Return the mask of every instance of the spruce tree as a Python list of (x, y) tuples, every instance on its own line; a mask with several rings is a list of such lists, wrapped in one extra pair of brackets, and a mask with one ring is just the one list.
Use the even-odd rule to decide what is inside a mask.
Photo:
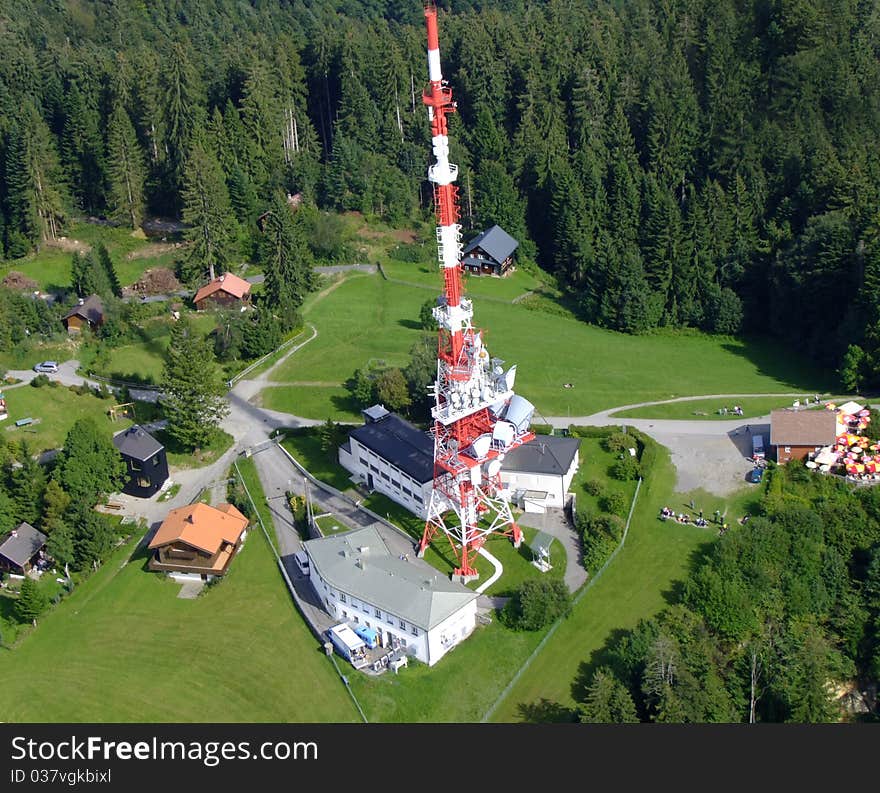
[(19, 595), (15, 603), (15, 612), (18, 619), (24, 623), (33, 622), (44, 613), (49, 604), (46, 596), (35, 581), (29, 577), (25, 577), (20, 588)]
[(74, 423), (68, 433), (54, 474), (74, 503), (92, 506), (104, 495), (114, 492), (123, 484), (126, 466), (109, 433), (101, 429), (92, 418), (81, 418)]
[(182, 272), (185, 281), (194, 283), (200, 281), (207, 273), (212, 281), (226, 264), (232, 251), (232, 243), (236, 236), (237, 226), (231, 207), (227, 186), (221, 169), (215, 157), (205, 149), (201, 143), (197, 143), (192, 147), (186, 166), (183, 193), (183, 221), (191, 226), (184, 235), (191, 244)]
[(223, 417), (227, 414), (229, 409), (225, 399), (226, 388), (216, 364), (213, 349), (193, 328), (186, 319), (181, 318), (173, 327), (165, 365), (162, 387), (164, 393), (163, 408), (168, 422), (167, 433), (183, 447), (191, 450), (202, 446), (209, 442)]
[(265, 221), (260, 247), (260, 257), (265, 273), (265, 301), (270, 310), (279, 317), (285, 329), (292, 327), (298, 322), (298, 310), (312, 284), (311, 256), (305, 244), (299, 222), (293, 215), (284, 194), (276, 193)]
[(146, 173), (143, 153), (138, 142), (136, 133), (129, 116), (122, 104), (117, 102), (112, 110), (108, 123), (108, 131), (106, 169), (109, 185), (107, 202), (110, 215), (113, 219), (124, 223), (133, 229), (138, 229), (142, 223), (144, 211), (144, 188)]

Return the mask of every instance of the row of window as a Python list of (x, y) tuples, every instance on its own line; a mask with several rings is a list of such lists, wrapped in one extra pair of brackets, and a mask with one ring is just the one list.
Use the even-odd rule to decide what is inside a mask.
[[(390, 476), (380, 470), (374, 462), (377, 461), (385, 464), (395, 476), (396, 479), (404, 479), (415, 485), (415, 481), (405, 473), (388, 461), (368, 449), (364, 448), (364, 450), (369, 456), (369, 460), (365, 457), (359, 456), (359, 461), (362, 465), (375, 473), (379, 473), (386, 481), (391, 481)], [(406, 493), (412, 497), (413, 492), (403, 488)], [(399, 486), (395, 481), (395, 487)]]
[[(357, 600), (352, 598), (350, 604), (352, 608), (356, 608), (368, 615), (372, 615), (382, 620), (382, 613), (380, 609), (365, 603), (359, 604)], [(407, 630), (407, 623), (403, 620), (398, 618), (391, 614), (386, 612), (384, 620), (390, 625), (398, 624), (401, 629)], [(348, 603), (348, 597), (345, 593), (340, 591), (338, 595), (339, 602), (344, 603)], [(413, 636), (418, 636), (418, 628), (414, 625), (410, 625), (409, 629)], [(324, 582), (325, 591), (329, 592), (330, 596), (336, 597), (336, 593), (329, 589)], [(325, 601), (330, 605), (330, 600), (325, 597)]]

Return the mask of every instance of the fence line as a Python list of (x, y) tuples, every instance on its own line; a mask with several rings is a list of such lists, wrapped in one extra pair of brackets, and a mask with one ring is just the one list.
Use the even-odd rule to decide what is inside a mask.
[[(305, 622), (322, 645), (325, 643), (325, 638), (309, 618), (301, 600), (292, 582), (274, 543), (267, 530), (258, 509), (239, 469), (235, 459), (233, 464), (239, 480), (246, 494), (264, 535), (269, 543), (270, 548), (291, 596)], [(331, 654), (330, 659), (345, 687), (353, 701), (364, 723), (369, 723), (366, 716), (351, 688), (348, 679), (343, 675), (336, 662), (335, 657)]]
[[(496, 700), (481, 718), (481, 723), (487, 722), (497, 709), (500, 704), (509, 694), (515, 685), (562, 623), (566, 617), (560, 617), (554, 623), (538, 645), (509, 682)], [(583, 598), (592, 586), (601, 576), (619, 552), (624, 546), (636, 502), (639, 494), (642, 481), (642, 477), (639, 477), (621, 540), (618, 545), (600, 569), (582, 588), (577, 594), (572, 602), (572, 607), (576, 606)]]
[(347, 502), (357, 509), (363, 512), (384, 525), (409, 541), (415, 542), (411, 536), (386, 518), (381, 516), (332, 486), (315, 477), (293, 457), (293, 456), (281, 443), (276, 437), (275, 443), (299, 471), (311, 482), (326, 492)]
[[(228, 387), (232, 388), (236, 382), (261, 365), (272, 356), (277, 354), (293, 344), (305, 333), (305, 326), (295, 336), (287, 340), (277, 347), (251, 364), (228, 381)], [(314, 332), (314, 326), (311, 326)]]

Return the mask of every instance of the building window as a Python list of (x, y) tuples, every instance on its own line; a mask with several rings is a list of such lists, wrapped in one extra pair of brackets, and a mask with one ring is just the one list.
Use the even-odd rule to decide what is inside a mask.
[(357, 615), (353, 615), (353, 620), (356, 624), (359, 623), (359, 619)]
[(367, 628), (371, 628), (370, 622), (366, 621), (365, 620), (365, 625)]
[(401, 647), (405, 648), (407, 647), (407, 643), (405, 639), (401, 638), (399, 639)]
[(342, 610), (342, 615), (344, 619), (348, 619), (348, 615), (346, 611), (344, 610)]
[(372, 471), (375, 473), (379, 473), (379, 468), (371, 464), (369, 467), (371, 471)]
[(399, 620), (399, 627), (402, 629), (406, 629), (406, 625), (405, 621), (401, 620)]
[(790, 453), (791, 451), (791, 447), (789, 446), (785, 446), (784, 449), (785, 453)]
[(359, 460), (360, 463), (365, 466), (368, 466), (368, 462), (366, 458), (362, 457), (360, 457)]
[(340, 601), (344, 603), (347, 602), (347, 599), (345, 594), (344, 593), (340, 593), (339, 598)]
[(136, 461), (132, 460), (130, 463), (132, 472), (137, 472), (142, 470), (142, 467), (140, 463)]
[(383, 472), (381, 473), (381, 477), (387, 481), (390, 481), (390, 476), (387, 474)]
[(417, 627), (413, 625), (410, 630), (411, 634), (414, 636), (418, 636), (418, 631)]
[(381, 618), (381, 612), (377, 607), (374, 611), (375, 615), (377, 618)]
[(154, 466), (158, 466), (159, 464), (159, 459), (158, 455), (153, 458), (152, 463)]

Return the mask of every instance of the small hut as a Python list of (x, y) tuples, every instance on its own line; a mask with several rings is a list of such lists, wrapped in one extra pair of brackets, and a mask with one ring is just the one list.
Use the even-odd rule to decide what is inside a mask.
[(533, 554), (533, 559), (532, 564), (544, 573), (552, 569), (550, 562), (550, 549), (554, 538), (550, 535), (544, 532), (539, 531), (529, 545)]

